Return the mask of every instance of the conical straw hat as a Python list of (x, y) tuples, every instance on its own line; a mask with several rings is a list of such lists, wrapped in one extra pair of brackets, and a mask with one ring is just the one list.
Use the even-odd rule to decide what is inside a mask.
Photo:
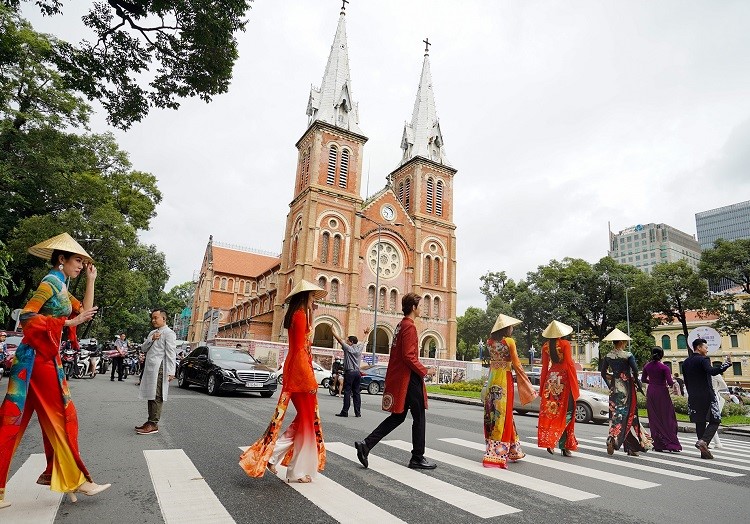
[(617, 328), (614, 328), (608, 335), (601, 340), (604, 341), (629, 341), (632, 339), (628, 335)]
[(522, 321), (513, 317), (507, 316), (509, 315), (499, 314), (498, 318), (492, 328), (491, 333), (494, 333), (502, 329), (510, 326), (514, 326), (522, 323)]
[(79, 255), (85, 258), (87, 262), (93, 262), (92, 258), (83, 248), (80, 244), (67, 233), (63, 233), (39, 243), (29, 248), (28, 252), (33, 255), (49, 261), (54, 250), (63, 251)]
[(543, 337), (550, 339), (557, 338), (561, 338), (566, 336), (573, 332), (573, 328), (570, 326), (559, 321), (553, 320), (545, 329), (542, 334)]
[(291, 292), (286, 296), (285, 302), (287, 302), (295, 295), (304, 292), (312, 292), (314, 299), (317, 300), (324, 298), (328, 292), (316, 285), (306, 280), (302, 279), (301, 281), (297, 283)]

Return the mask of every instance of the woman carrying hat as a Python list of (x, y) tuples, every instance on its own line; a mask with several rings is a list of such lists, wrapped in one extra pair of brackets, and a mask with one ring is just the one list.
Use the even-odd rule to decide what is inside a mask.
[[(65, 379), (59, 354), (63, 327), (70, 327), (70, 337), (75, 337), (74, 327), (91, 319), (98, 309), (93, 306), (94, 287), (97, 271), (89, 254), (66, 232), (29, 248), (29, 253), (50, 261), (53, 269), (45, 276), (34, 294), (22, 310), (20, 317), (24, 336), (16, 352), (6, 396), (0, 408), (0, 509), (11, 504), (4, 501), (4, 493), (11, 459), (33, 413), (36, 412), (42, 431), (48, 469), (38, 478), (37, 483), (50, 486), (50, 490), (69, 493), (72, 501), (76, 501), (75, 492), (94, 495), (108, 488), (110, 484), (99, 485), (93, 482), (79, 454), (77, 414)], [(78, 276), (86, 268), (86, 288), (82, 305), (67, 289), (66, 279)]]
[(512, 370), (515, 370), (521, 404), (526, 404), (532, 401), (536, 395), (518, 357), (515, 342), (511, 336), (514, 326), (520, 324), (520, 320), (500, 313), (495, 323), (487, 343), (490, 367), (486, 395), (484, 401), (484, 431), (486, 450), (483, 460), (483, 466), (507, 469), (507, 460), (514, 461), (522, 459), (525, 455), (521, 448), (513, 417), (514, 389)]
[(600, 368), (601, 374), (610, 389), (609, 400), (610, 413), (609, 420), (609, 435), (607, 441), (607, 453), (611, 455), (622, 446), (629, 456), (638, 456), (639, 451), (647, 451), (649, 437), (644, 432), (639, 421), (637, 403), (636, 388), (642, 392), (642, 387), (638, 378), (637, 366), (633, 355), (625, 349), (627, 341), (631, 340), (629, 336), (616, 328), (601, 341), (613, 341), (614, 349), (605, 355)]
[[(283, 367), (283, 381), (282, 390), (272, 420), (263, 435), (241, 455), (239, 464), (250, 477), (262, 477), (266, 469), (276, 474), (276, 464), (287, 466), (286, 478), (288, 482), (308, 483), (324, 468), (326, 459), (317, 400), (318, 385), (313, 372), (310, 336), (312, 331), (314, 301), (327, 296), (325, 290), (305, 280), (301, 280), (285, 299), (288, 304), (283, 326), (288, 330), (289, 347)], [(285, 432), (278, 436), (290, 399), (296, 410), (296, 417)]]
[(547, 339), (542, 348), (542, 367), (540, 381), (540, 407), (538, 427), (538, 446), (547, 450), (550, 454), (554, 454), (554, 447), (558, 445), (564, 457), (571, 457), (571, 451), (577, 450), (578, 444), (574, 432), (576, 401), (579, 396), (578, 378), (572, 356), (571, 343), (563, 338), (571, 334), (574, 328), (558, 321), (552, 321), (541, 334)]
[(661, 452), (665, 451), (680, 452), (682, 448), (677, 436), (678, 427), (673, 403), (670, 396), (670, 390), (674, 382), (670, 368), (661, 362), (665, 351), (660, 347), (654, 346), (651, 351), (652, 355), (651, 361), (645, 364), (641, 376), (641, 382), (648, 384), (646, 395), (646, 405), (648, 416), (649, 428), (655, 450)]

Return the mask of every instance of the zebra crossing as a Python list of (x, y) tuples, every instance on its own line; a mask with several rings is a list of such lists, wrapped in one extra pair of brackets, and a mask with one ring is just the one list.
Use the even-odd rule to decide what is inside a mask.
[[(360, 468), (352, 443), (327, 442), (328, 462), (346, 468), (358, 477), (358, 483), (343, 485), (323, 472), (310, 484), (291, 483), (285, 489), (293, 490), (339, 523), (352, 521), (351, 507), (357, 508), (357, 523), (405, 522), (392, 508), (378, 506), (363, 494), (375, 478), (384, 478), (405, 493), (418, 492), (420, 497), (431, 497), (476, 520), (491, 521), (495, 518), (523, 513), (525, 509), (517, 497), (502, 500), (503, 486), (509, 484), (568, 504), (613, 496), (606, 486), (642, 491), (668, 488), (679, 482), (721, 481), (746, 476), (750, 468), (750, 442), (722, 437), (722, 449), (712, 449), (715, 461), (702, 460), (689, 439), (684, 439), (682, 453), (643, 453), (639, 457), (607, 456), (603, 437), (579, 439), (579, 449), (571, 459), (547, 456), (545, 451), (537, 448), (531, 437), (522, 443), (528, 455), (520, 462), (532, 465), (526, 468), (513, 463), (507, 470), (483, 467), (480, 460), (485, 446), (482, 441), (448, 437), (435, 440), (438, 449), (427, 449), (427, 457), (439, 463), (439, 468), (429, 474), (410, 469), (402, 462), (385, 458), (395, 449), (402, 455), (411, 451), (412, 443), (401, 440), (384, 440), (369, 456), (369, 469)], [(165, 523), (203, 523), (230, 524), (236, 522), (183, 449), (143, 450), (148, 471), (144, 473), (150, 480)], [(10, 479), (7, 488), (7, 498), (14, 505), (0, 511), (0, 519), (4, 524), (51, 523), (55, 521), (63, 496), (35, 483), (37, 474), (44, 466), (44, 454), (31, 454)], [(444, 480), (454, 476), (441, 473), (454, 471), (480, 479), (489, 497)], [(277, 476), (283, 481), (286, 477), (286, 468), (279, 466)], [(331, 500), (347, 500), (347, 506), (331, 504)], [(600, 481), (598, 485), (585, 479)]]

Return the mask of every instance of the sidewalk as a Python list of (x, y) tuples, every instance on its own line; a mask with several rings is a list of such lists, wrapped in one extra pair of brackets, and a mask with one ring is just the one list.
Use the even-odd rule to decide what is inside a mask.
[[(436, 393), (428, 393), (428, 399), (450, 402), (475, 406), (482, 406), (482, 402), (478, 399), (455, 396)], [(735, 435), (750, 436), (750, 426), (720, 426), (718, 433), (724, 434)], [(695, 433), (695, 426), (691, 423), (682, 421), (678, 421), (678, 432), (685, 433)], [(644, 427), (649, 428), (648, 418), (641, 417), (641, 422)]]

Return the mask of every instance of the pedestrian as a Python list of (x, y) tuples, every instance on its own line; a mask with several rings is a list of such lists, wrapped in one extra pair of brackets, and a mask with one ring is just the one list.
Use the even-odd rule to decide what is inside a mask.
[[(732, 394), (721, 374), (710, 377), (712, 380), (712, 386), (716, 394), (719, 407), (719, 413), (722, 413), (726, 400), (720, 392), (725, 389), (729, 391), (730, 399), (731, 401)], [(718, 432), (717, 432), (712, 439), (713, 443), (712, 447), (716, 449), (722, 449), (723, 447)]]
[(561, 322), (553, 320), (541, 334), (547, 339), (542, 348), (542, 366), (540, 380), (540, 406), (538, 426), (538, 446), (547, 450), (549, 454), (554, 454), (554, 447), (558, 445), (563, 456), (570, 457), (572, 451), (577, 450), (578, 444), (574, 433), (576, 402), (579, 396), (579, 385), (570, 342), (563, 338), (573, 333), (573, 328)]
[(160, 308), (151, 312), (151, 323), (155, 329), (150, 332), (140, 348), (145, 352), (144, 371), (141, 381), (139, 392), (139, 399), (148, 401), (148, 421), (141, 426), (136, 426), (135, 431), (142, 435), (158, 433), (158, 424), (161, 416), (163, 403), (168, 399), (169, 383), (175, 378), (176, 360), (176, 334), (167, 325), (167, 311)]
[(643, 393), (642, 386), (638, 377), (638, 370), (634, 357), (626, 348), (626, 342), (632, 339), (616, 327), (601, 341), (613, 341), (614, 349), (607, 353), (602, 362), (600, 370), (601, 374), (609, 388), (609, 435), (607, 439), (607, 453), (611, 455), (622, 446), (628, 455), (637, 457), (639, 452), (647, 452), (649, 438), (640, 425), (638, 414), (636, 389)]
[[(327, 291), (303, 279), (292, 290), (286, 298), (287, 308), (283, 324), (288, 332), (289, 348), (284, 362), (282, 390), (270, 423), (262, 436), (241, 455), (239, 465), (250, 477), (262, 477), (267, 469), (275, 475), (279, 464), (287, 466), (286, 477), (287, 482), (309, 483), (324, 469), (326, 457), (317, 399), (318, 386), (312, 366), (311, 339), (315, 301), (327, 296)], [(280, 431), (290, 400), (296, 409), (295, 418), (285, 432), (279, 437)]]
[(418, 359), (418, 335), (414, 320), (418, 314), (418, 308), (421, 297), (414, 293), (407, 293), (402, 298), (402, 310), (404, 317), (399, 323), (395, 331), (385, 378), (385, 385), (382, 403), (382, 410), (392, 413), (363, 440), (354, 443), (359, 461), (365, 468), (369, 467), (368, 454), (378, 442), (405, 421), (408, 410), (412, 416), (412, 451), (408, 467), (414, 469), (436, 469), (436, 464), (424, 458), (426, 423), (425, 412), (427, 408), (427, 393), (424, 380), (427, 370)]
[[(360, 369), (361, 357), (363, 350), (363, 344), (358, 342), (358, 338), (352, 334), (347, 338), (348, 344), (343, 342), (341, 338), (333, 332), (334, 337), (342, 347), (344, 354), (344, 397), (342, 411), (335, 416), (344, 417), (348, 417), (348, 413), (352, 397), (353, 399), (355, 417), (361, 417), (361, 393), (360, 388), (361, 378)], [(365, 339), (371, 329), (368, 325), (364, 331)]]
[(483, 467), (507, 469), (507, 461), (517, 461), (524, 457), (513, 418), (514, 388), (512, 371), (515, 370), (520, 400), (524, 405), (532, 401), (536, 395), (517, 355), (515, 340), (511, 337), (514, 325), (519, 325), (522, 321), (500, 313), (493, 327), (485, 348), (489, 358), (489, 374), (487, 384), (483, 393), (484, 413), (484, 433), (486, 450), (483, 459)]
[(124, 360), (128, 353), (128, 349), (127, 336), (125, 332), (121, 332), (118, 338), (115, 342), (115, 352), (111, 359), (112, 363), (112, 368), (110, 381), (114, 381), (115, 372), (117, 372), (118, 377), (118, 381), (123, 381), (123, 376)]
[(671, 387), (676, 383), (673, 379), (669, 368), (661, 362), (665, 352), (661, 347), (655, 346), (651, 350), (652, 358), (643, 368), (641, 378), (642, 383), (648, 384), (646, 395), (646, 403), (650, 433), (655, 451), (661, 452), (665, 451), (678, 452), (682, 450), (677, 434), (678, 428), (674, 406), (670, 396)]
[(688, 394), (688, 410), (691, 421), (695, 424), (697, 440), (695, 447), (701, 451), (701, 458), (708, 459), (714, 459), (708, 447), (718, 428), (721, 421), (721, 413), (718, 400), (711, 381), (709, 377), (722, 374), (731, 366), (731, 357), (727, 357), (726, 361), (717, 367), (712, 366), (708, 357), (708, 345), (706, 339), (698, 338), (692, 342), (693, 352), (683, 363), (682, 370)]
[[(93, 305), (97, 271), (90, 256), (70, 235), (64, 233), (29, 248), (29, 253), (50, 261), (52, 267), (21, 312), (20, 319), (24, 335), (17, 349), (10, 374), (8, 391), (0, 408), (0, 509), (11, 505), (3, 499), (11, 460), (32, 415), (36, 412), (42, 431), (47, 467), (37, 480), (38, 484), (49, 485), (51, 490), (69, 493), (71, 501), (76, 502), (75, 492), (93, 496), (109, 488), (110, 484), (99, 485), (94, 483), (79, 454), (77, 415), (63, 371), (59, 351), (64, 326), (68, 328), (70, 339), (75, 339), (75, 326), (92, 319), (98, 308)], [(79, 302), (67, 289), (66, 279), (78, 276), (85, 267), (86, 285), (83, 302)]]
[(0, 331), (0, 380), (2, 380), (5, 371), (4, 364), (7, 358), (7, 352), (8, 346), (6, 340), (8, 334), (4, 331)]
[(679, 373), (674, 373), (673, 377), (675, 382), (677, 383), (679, 390), (679, 395), (681, 396), (685, 396), (685, 384), (684, 379), (680, 378)]

